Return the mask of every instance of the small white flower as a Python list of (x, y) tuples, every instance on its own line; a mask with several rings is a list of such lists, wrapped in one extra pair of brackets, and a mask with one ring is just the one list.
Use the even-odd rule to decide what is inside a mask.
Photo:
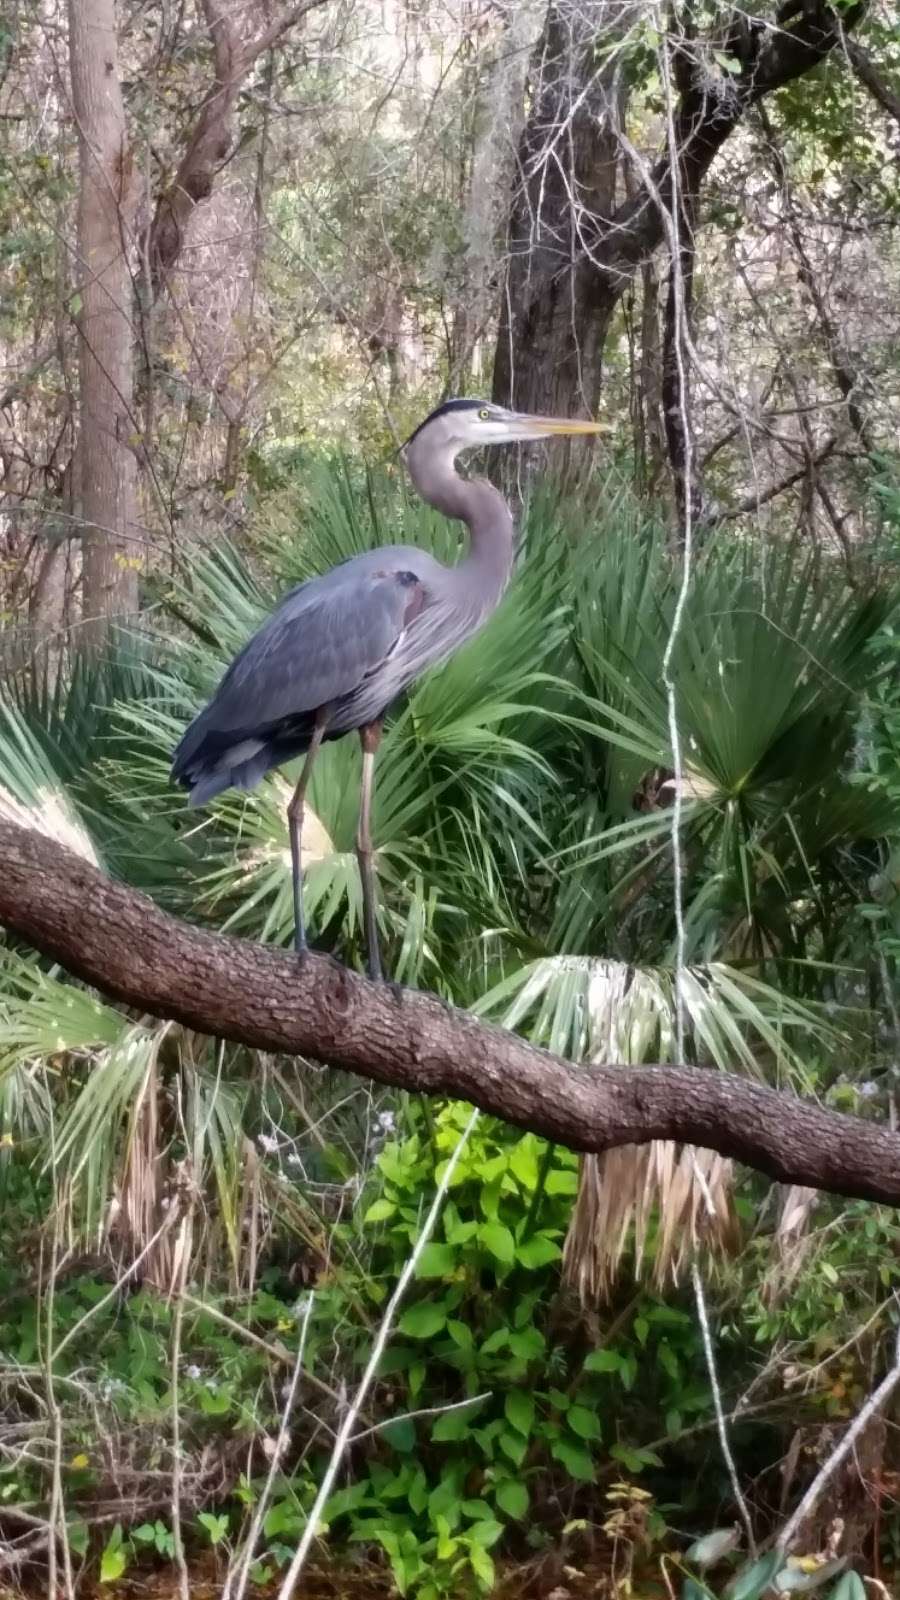
[(395, 1113), (389, 1111), (385, 1111), (378, 1114), (376, 1121), (377, 1126), (380, 1131), (385, 1134), (394, 1131), (396, 1127), (396, 1118)]
[(195, 1364), (190, 1364), (186, 1367), (185, 1372), (187, 1377), (193, 1380), (199, 1380), (201, 1376), (201, 1368)]
[(879, 1091), (879, 1085), (875, 1082), (870, 1080), (862, 1082), (858, 1086), (858, 1092), (861, 1097), (868, 1099), (878, 1096)]
[(306, 1315), (312, 1299), (311, 1295), (304, 1295), (299, 1297), (294, 1306), (293, 1311), (294, 1319), (298, 1322), (302, 1321)]
[(295, 1151), (291, 1151), (286, 1158), (289, 1166), (296, 1168), (302, 1166), (302, 1159), (299, 1153)]
[(276, 1137), (270, 1134), (263, 1133), (258, 1136), (258, 1143), (263, 1152), (269, 1154), (277, 1153), (278, 1148), (278, 1141)]

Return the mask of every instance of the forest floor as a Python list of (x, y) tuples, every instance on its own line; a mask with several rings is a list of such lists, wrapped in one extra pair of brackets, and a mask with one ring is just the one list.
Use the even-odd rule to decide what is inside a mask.
[[(500, 1572), (492, 1600), (617, 1600), (618, 1596), (629, 1596), (629, 1600), (667, 1600), (668, 1590), (659, 1577), (633, 1575), (630, 1582), (624, 1572), (617, 1580), (606, 1564), (590, 1564), (582, 1568), (563, 1566), (546, 1554), (540, 1561), (506, 1565)], [(397, 1594), (388, 1571), (377, 1563), (355, 1561), (308, 1568), (299, 1591), (302, 1600), (389, 1600)], [(155, 1570), (133, 1571), (115, 1584), (94, 1582), (79, 1588), (79, 1600), (179, 1600), (180, 1590), (177, 1575), (169, 1565)], [(189, 1600), (220, 1600), (225, 1567), (212, 1556), (189, 1564)], [(0, 1600), (46, 1600), (45, 1584), (6, 1589), (0, 1581)], [(248, 1587), (249, 1600), (269, 1600), (278, 1593), (280, 1578), (276, 1577), (268, 1585)]]

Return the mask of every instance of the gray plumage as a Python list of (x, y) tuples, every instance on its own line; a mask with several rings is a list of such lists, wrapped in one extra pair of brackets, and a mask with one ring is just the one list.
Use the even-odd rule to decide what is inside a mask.
[(375, 926), (368, 824), (372, 762), (384, 713), (426, 668), (447, 658), (482, 625), (498, 604), (509, 580), (513, 553), (513, 522), (504, 498), (486, 480), (465, 480), (455, 472), (455, 456), (466, 447), (567, 433), (599, 433), (598, 424), (523, 416), (480, 401), (450, 401), (431, 414), (407, 443), (404, 457), (414, 484), (428, 504), (469, 525), (470, 549), (458, 566), (448, 568), (419, 548), (399, 545), (366, 552), (291, 591), (233, 661), (210, 702), (191, 723), (174, 753), (172, 776), (189, 790), (191, 805), (202, 805), (227, 788), (251, 789), (266, 772), (308, 751), (290, 812), (298, 950), (304, 949), (300, 876), (300, 822), (310, 765), (320, 742), (360, 729), (365, 751), (359, 846), (363, 863), (371, 971), (381, 971), (372, 950)]

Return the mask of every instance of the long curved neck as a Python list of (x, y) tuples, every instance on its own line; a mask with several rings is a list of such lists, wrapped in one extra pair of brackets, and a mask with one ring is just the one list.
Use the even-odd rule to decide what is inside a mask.
[(431, 455), (424, 463), (419, 460), (414, 441), (407, 453), (407, 465), (415, 487), (426, 502), (448, 517), (462, 521), (469, 527), (470, 551), (463, 564), (479, 585), (486, 601), (498, 601), (508, 582), (513, 562), (514, 527), (511, 514), (504, 498), (490, 483), (482, 479), (465, 480), (455, 472), (453, 452), (449, 451), (438, 457)]

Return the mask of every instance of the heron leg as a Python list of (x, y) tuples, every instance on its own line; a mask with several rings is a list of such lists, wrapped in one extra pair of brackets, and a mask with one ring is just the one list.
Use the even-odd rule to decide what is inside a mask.
[(362, 769), (357, 846), (357, 854), (362, 885), (363, 907), (369, 976), (375, 981), (381, 981), (383, 977), (378, 937), (371, 829), (371, 806), (374, 784), (374, 766), (376, 753), (382, 736), (382, 722), (378, 721), (361, 727)]
[(317, 714), (315, 726), (300, 775), (287, 809), (292, 865), (292, 881), (294, 920), (294, 945), (297, 953), (302, 954), (308, 950), (303, 905), (301, 843), (306, 791), (309, 783), (314, 762), (324, 737), (326, 718), (323, 710)]

